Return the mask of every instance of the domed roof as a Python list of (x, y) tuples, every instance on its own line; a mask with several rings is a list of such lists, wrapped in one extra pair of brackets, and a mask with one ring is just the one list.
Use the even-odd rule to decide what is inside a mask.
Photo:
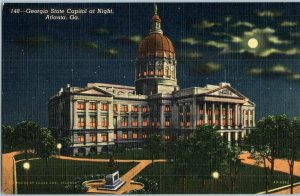
[(147, 57), (151, 56), (158, 57), (173, 58), (175, 57), (175, 53), (173, 45), (169, 38), (168, 38), (161, 33), (150, 33), (149, 35), (142, 40), (139, 46), (137, 58), (143, 57)]

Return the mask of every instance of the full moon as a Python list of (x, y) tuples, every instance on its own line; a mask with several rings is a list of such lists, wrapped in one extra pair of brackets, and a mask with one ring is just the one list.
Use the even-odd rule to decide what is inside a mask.
[(253, 38), (252, 38), (248, 40), (248, 45), (249, 47), (254, 49), (255, 48), (258, 46), (258, 42), (257, 39)]

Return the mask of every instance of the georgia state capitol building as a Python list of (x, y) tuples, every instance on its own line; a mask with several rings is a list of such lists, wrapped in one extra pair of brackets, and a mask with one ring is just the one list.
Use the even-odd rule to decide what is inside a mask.
[(192, 87), (181, 90), (177, 83), (176, 70), (177, 64), (175, 52), (172, 42), (163, 33), (161, 26), (161, 20), (156, 11), (152, 19), (152, 27), (150, 33), (141, 41), (137, 52), (135, 86), (129, 86), (100, 83), (88, 83), (86, 87), (76, 87), (68, 85), (60, 90), (57, 94), (50, 98), (48, 105), (49, 117), (49, 128), (53, 130), (57, 138), (66, 137), (71, 137), (71, 144), (68, 149), (71, 154), (75, 155), (92, 153), (96, 154), (107, 149), (111, 146), (118, 145), (129, 147), (140, 146), (148, 135), (154, 132), (160, 133), (166, 142), (173, 140), (180, 136), (189, 136), (197, 127), (205, 125), (215, 125), (224, 139), (230, 142), (238, 142), (255, 124), (255, 104), (228, 83), (221, 82), (217, 85), (208, 84), (203, 87)]

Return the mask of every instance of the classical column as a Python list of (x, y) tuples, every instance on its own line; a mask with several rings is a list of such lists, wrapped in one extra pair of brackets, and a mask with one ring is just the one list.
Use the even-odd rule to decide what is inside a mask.
[(220, 113), (219, 111), (220, 117), (220, 123), (219, 123), (220, 125), (220, 129), (223, 129), (223, 116), (222, 109), (223, 111), (222, 104), (221, 102), (220, 104)]
[(235, 141), (238, 141), (239, 137), (238, 139), (238, 132), (236, 130), (235, 135)]
[(197, 103), (196, 101), (196, 126), (199, 126), (200, 125), (199, 120), (200, 120), (200, 116), (199, 111), (200, 113), (199, 109), (200, 111), (200, 106), (199, 108), (200, 104), (199, 102)]
[(235, 129), (238, 129), (238, 106), (236, 103), (234, 106), (234, 125)]
[(227, 122), (227, 127), (228, 129), (231, 128), (230, 123), (230, 105), (231, 104), (227, 103), (227, 120), (226, 118)]
[(213, 101), (212, 104), (212, 124), (215, 125), (215, 105)]
[(100, 107), (100, 102), (99, 101), (95, 104), (97, 104), (97, 129), (100, 129), (101, 127), (101, 122)]
[(132, 118), (131, 120), (132, 116), (131, 117), (132, 107), (131, 109), (132, 105), (130, 104), (128, 104), (128, 114), (129, 112), (128, 119), (128, 127), (126, 128), (131, 128), (132, 127), (132, 123), (131, 125), (132, 122)]
[(72, 115), (74, 116), (73, 121), (73, 129), (77, 129), (78, 128), (77, 125), (78, 121), (77, 106), (77, 101), (75, 100), (71, 101), (73, 102), (73, 114)]
[(205, 101), (204, 103), (204, 107), (203, 105), (204, 111), (204, 123), (205, 125), (209, 122), (206, 121), (208, 120), (207, 117), (207, 106)]
[(252, 113), (253, 127), (257, 126), (255, 124), (255, 108), (254, 110), (253, 108)]
[(240, 127), (243, 128), (243, 123), (244, 125), (243, 118), (243, 114), (242, 105), (240, 105)]
[(89, 129), (90, 127), (89, 122), (90, 124), (89, 111), (89, 102), (87, 101), (85, 101), (85, 129)]
[(232, 142), (231, 141), (231, 132), (227, 132), (228, 139), (228, 143)]
[(192, 109), (192, 113), (191, 118), (192, 116), (191, 122), (192, 120), (192, 126), (191, 124), (192, 128), (196, 128), (197, 122), (197, 112), (196, 101), (196, 97), (193, 98)]
[(142, 127), (142, 108), (140, 104), (138, 107), (138, 127)]
[(113, 102), (108, 102), (108, 129), (113, 129), (114, 128), (113, 121)]
[(162, 103), (161, 102), (160, 109), (160, 127), (163, 128), (165, 127), (165, 120), (164, 111), (165, 105)]

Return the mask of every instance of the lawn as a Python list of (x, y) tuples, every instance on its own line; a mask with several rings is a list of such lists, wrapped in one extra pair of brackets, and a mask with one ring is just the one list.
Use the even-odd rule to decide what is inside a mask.
[[(153, 167), (149, 166), (140, 173), (139, 176), (143, 176), (156, 181), (159, 185), (159, 194), (183, 194), (182, 189), (182, 178), (178, 175), (174, 175), (173, 163), (155, 163)], [(244, 166), (240, 172), (237, 182), (235, 193), (239, 193), (248, 194), (256, 193), (264, 191), (264, 170), (260, 168), (253, 166)], [(187, 187), (186, 193), (191, 194), (199, 194), (212, 193), (216, 190), (217, 193), (221, 193), (226, 194), (228, 192), (223, 184), (219, 180), (216, 187), (214, 187), (213, 179), (209, 178), (203, 182), (200, 178), (191, 173), (188, 176), (186, 181)], [(274, 174), (271, 180), (270, 189), (286, 185), (289, 181), (289, 176), (286, 174), (278, 172), (274, 172)], [(299, 177), (295, 177), (295, 181), (299, 181)]]
[[(47, 169), (45, 160), (35, 160), (29, 161), (31, 165), (28, 175), (29, 186), (27, 190), (26, 183), (26, 177), (24, 169), (22, 167), (23, 162), (17, 163), (17, 174), (18, 190), (18, 194), (32, 193), (39, 194), (61, 194), (66, 193), (64, 189), (64, 185), (74, 182), (74, 177), (81, 177), (85, 175), (96, 174), (107, 174), (108, 172), (107, 163), (86, 162), (78, 161), (64, 160), (53, 158), (49, 159), (49, 166)], [(133, 163), (119, 163), (119, 171), (121, 176), (134, 166)]]

